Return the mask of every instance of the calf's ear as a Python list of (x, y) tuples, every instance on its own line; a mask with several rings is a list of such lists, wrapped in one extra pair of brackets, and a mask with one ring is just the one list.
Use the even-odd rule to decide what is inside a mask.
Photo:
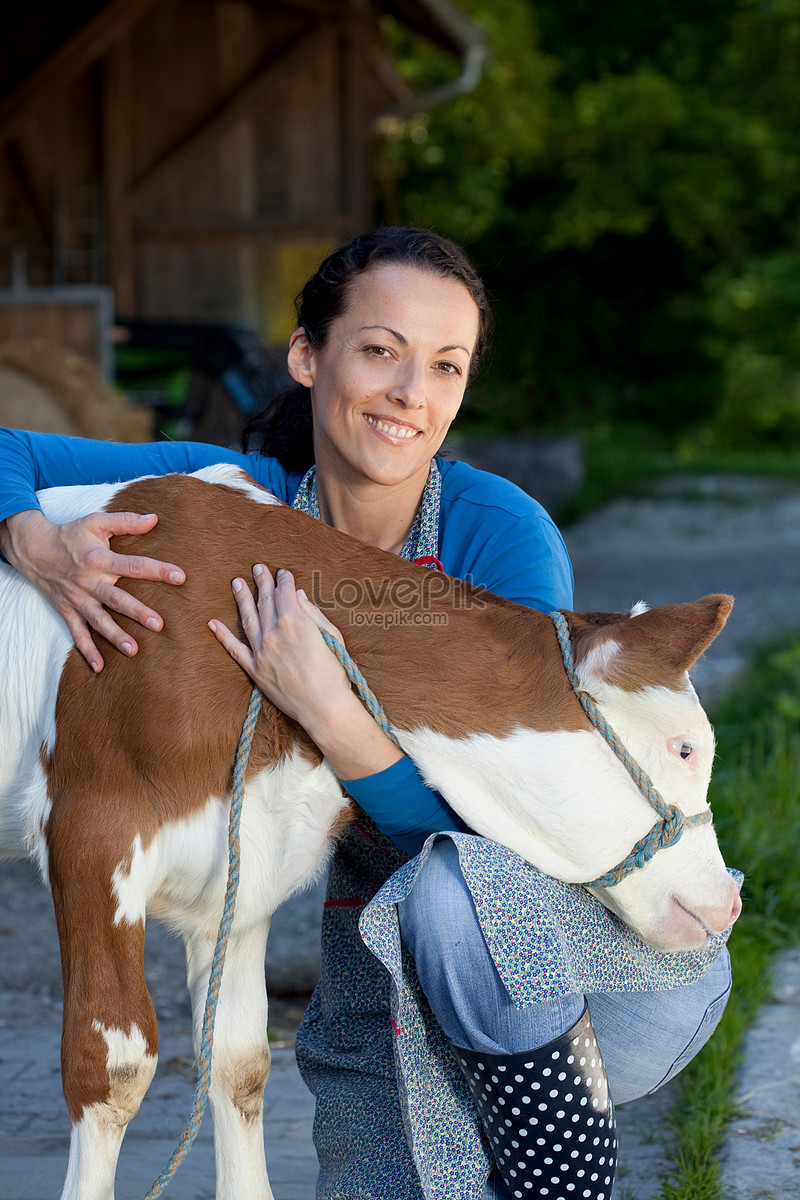
[(576, 665), (589, 686), (592, 678), (629, 690), (637, 690), (649, 686), (663, 686), (678, 689), (684, 687), (686, 673), (722, 630), (733, 607), (733, 597), (723, 594), (707, 596), (693, 602), (663, 606), (631, 616), (620, 614), (586, 614), (569, 618), (575, 649)]

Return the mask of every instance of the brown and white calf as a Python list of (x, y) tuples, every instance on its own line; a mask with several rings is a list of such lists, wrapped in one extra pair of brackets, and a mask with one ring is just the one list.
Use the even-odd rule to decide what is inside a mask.
[[(113, 1194), (116, 1160), (127, 1123), (135, 1114), (156, 1069), (157, 1025), (142, 969), (145, 918), (157, 916), (184, 938), (197, 1037), (226, 882), (227, 828), (233, 763), (251, 684), (206, 628), (212, 615), (237, 625), (229, 581), (258, 562), (290, 568), (338, 626), (420, 772), (475, 831), (507, 845), (551, 875), (573, 883), (593, 879), (620, 861), (653, 824), (653, 812), (586, 717), (565, 676), (553, 626), (548, 617), (354, 541), (277, 502), (235, 467), (219, 466), (190, 477), (173, 476), (124, 484), (51, 490), (41, 497), (48, 516), (62, 522), (101, 508), (159, 513), (159, 523), (136, 550), (187, 566), (187, 581), (181, 589), (137, 582), (134, 590), (166, 617), (162, 634), (136, 629), (141, 651), (132, 661), (109, 651), (103, 673), (93, 676), (75, 650), (65, 626), (35, 589), (6, 565), (0, 571), (0, 844), (7, 853), (33, 855), (52, 889), (62, 953), (64, 983), (63, 1084), (73, 1128), (65, 1196), (69, 1200), (108, 1200)], [(264, 955), (271, 914), (283, 900), (318, 877), (351, 808), (331, 770), (298, 726), (265, 703), (253, 739), (242, 818), (241, 880), (217, 1014), (211, 1091), (220, 1200), (264, 1200), (271, 1195), (264, 1160), (261, 1112), (269, 1065)], [(717, 596), (630, 615), (569, 615), (580, 681), (665, 797), (689, 815), (703, 811), (714, 751), (713, 734), (685, 672), (723, 626), (732, 602)], [(740, 904), (708, 823), (599, 896), (651, 944), (671, 951), (696, 946), (734, 921)]]

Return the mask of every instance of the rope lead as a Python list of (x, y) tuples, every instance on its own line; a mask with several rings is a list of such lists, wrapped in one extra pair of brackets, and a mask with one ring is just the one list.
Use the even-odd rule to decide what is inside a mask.
[(228, 835), (228, 875), (224, 906), (211, 968), (203, 1024), (194, 1104), (186, 1127), (169, 1161), (143, 1200), (154, 1200), (162, 1194), (188, 1153), (200, 1129), (207, 1100), (210, 1081), (215, 1019), (224, 962), (239, 883), (240, 857), (239, 831), (244, 791), (245, 776), (255, 727), (261, 704), (261, 692), (255, 687), (252, 692), (236, 755)]
[[(202, 1122), (210, 1084), (215, 1018), (228, 939), (234, 913), (239, 881), (240, 861), (239, 831), (244, 792), (244, 781), (255, 727), (261, 704), (261, 692), (255, 687), (252, 692), (235, 760), (228, 837), (229, 866), (225, 901), (212, 963), (202, 1031), (195, 1099), (186, 1127), (169, 1161), (143, 1200), (154, 1200), (162, 1194), (184, 1160), (197, 1136)], [(323, 628), (320, 633), (343, 667), (371, 715), (396, 746), (402, 749), (382, 708), (363, 675), (343, 645)]]
[[(253, 735), (261, 704), (261, 692), (253, 688), (235, 760), (228, 838), (229, 864), (225, 902), (212, 963), (202, 1031), (195, 1101), (185, 1130), (168, 1163), (143, 1200), (156, 1200), (174, 1176), (195, 1140), (203, 1119), (210, 1083), (215, 1018), (228, 938), (234, 914), (240, 867), (239, 831), (246, 773)], [(660, 817), (647, 835), (635, 845), (626, 859), (604, 875), (583, 885), (587, 887), (612, 887), (632, 871), (645, 865), (660, 848), (674, 844), (679, 840), (685, 827), (708, 822), (711, 817), (710, 808), (698, 815), (687, 817), (676, 807), (665, 802), (647, 775), (630, 756), (590, 696), (580, 689), (567, 623), (562, 613), (557, 611), (549, 614), (557, 633), (567, 676), (592, 725), (599, 731)], [(324, 628), (319, 627), (321, 635), (342, 666), (371, 715), (398, 749), (402, 748), (382, 707), (346, 648)]]
[(403, 750), (386, 716), (385, 712), (356, 664), (342, 643), (322, 627), (318, 627), (324, 640), (344, 669), (348, 677), (368, 710), (380, 727), (398, 749)]

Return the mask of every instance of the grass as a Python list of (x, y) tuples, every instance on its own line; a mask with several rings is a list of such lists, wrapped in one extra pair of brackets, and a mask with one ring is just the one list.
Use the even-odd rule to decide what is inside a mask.
[(700, 430), (690, 437), (672, 438), (651, 428), (601, 422), (572, 431), (582, 440), (586, 473), (583, 485), (556, 513), (558, 524), (567, 525), (618, 496), (641, 496), (651, 494), (655, 482), (664, 477), (677, 474), (735, 474), (800, 480), (800, 446), (783, 450), (768, 449), (730, 450), (720, 447)]
[(800, 926), (800, 756), (800, 641), (764, 655), (738, 689), (714, 713), (718, 742), (718, 760), (710, 795), (725, 860), (745, 871), (744, 909), (730, 940), (735, 985), (722, 1022), (708, 1045), (676, 1080), (677, 1096), (671, 1119), (679, 1148), (674, 1160), (673, 1176), (663, 1183), (659, 1195), (664, 1200), (723, 1200), (717, 1156), (735, 1110), (736, 1075), (744, 1034), (768, 996), (775, 953), (796, 943)]

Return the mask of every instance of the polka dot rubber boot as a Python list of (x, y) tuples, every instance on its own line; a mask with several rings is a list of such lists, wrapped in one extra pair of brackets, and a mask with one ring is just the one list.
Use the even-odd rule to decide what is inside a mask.
[(529, 1053), (499, 1056), (453, 1047), (469, 1085), (501, 1176), (514, 1198), (544, 1198), (548, 1200), (611, 1200), (616, 1164), (616, 1136), (614, 1116), (604, 1068), (587, 1008), (572, 1030)]

